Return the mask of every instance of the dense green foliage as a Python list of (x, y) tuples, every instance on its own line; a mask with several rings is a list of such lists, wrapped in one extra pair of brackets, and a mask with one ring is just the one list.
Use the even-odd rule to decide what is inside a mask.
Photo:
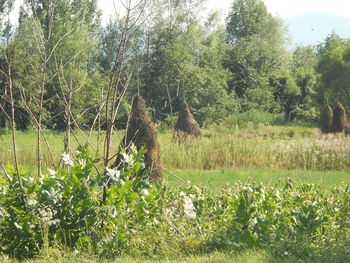
[(318, 50), (319, 56), (319, 62), (316, 70), (321, 74), (321, 84), (319, 88), (319, 100), (324, 103), (330, 103), (335, 104), (336, 102), (340, 102), (344, 105), (346, 109), (349, 109), (349, 100), (348, 83), (349, 79), (348, 74), (350, 67), (350, 43), (349, 39), (342, 39), (335, 34), (329, 35), (324, 44), (319, 46)]
[[(123, 68), (120, 77), (126, 79), (131, 71), (128, 89), (117, 119), (116, 126), (125, 127), (131, 97), (139, 90), (146, 100), (156, 121), (170, 120), (178, 113), (183, 99), (189, 103), (195, 117), (202, 126), (220, 122), (226, 115), (255, 110), (282, 114), (289, 120), (317, 121), (321, 107), (326, 103), (333, 104), (339, 101), (349, 110), (347, 80), (349, 73), (348, 61), (349, 41), (332, 34), (318, 47), (298, 47), (293, 50), (288, 49), (288, 32), (281, 19), (270, 14), (262, 0), (240, 0), (233, 3), (224, 25), (219, 13), (212, 13), (204, 17), (201, 11), (206, 1), (149, 1), (140, 7), (140, 16), (146, 20), (128, 33), (125, 41), (128, 56), (123, 56)], [(13, 83), (17, 127), (23, 129), (40, 124), (52, 129), (65, 129), (69, 126), (89, 127), (96, 124), (96, 115), (107, 105), (101, 104), (101, 99), (107, 96), (107, 87), (114, 81), (113, 72), (118, 65), (119, 45), (125, 35), (122, 28), (126, 18), (113, 19), (106, 25), (102, 25), (95, 0), (69, 1), (36, 0), (23, 2), (18, 25), (14, 26), (6, 20), (13, 7), (11, 3), (2, 3), (1, 14), (3, 25), (3, 36), (0, 44), (1, 76), (0, 93), (1, 97), (0, 125), (2, 129), (9, 127), (10, 106), (8, 96), (8, 68), (12, 70), (11, 79)], [(99, 123), (102, 128), (106, 127), (106, 115), (101, 113)], [(128, 18), (131, 22), (136, 21), (134, 16)]]
[(350, 211), (349, 207), (350, 196), (349, 187), (325, 194), (320, 187), (310, 184), (294, 184), (290, 182), (274, 187), (238, 183), (214, 196), (208, 193), (207, 189), (189, 186), (171, 190), (160, 184), (152, 185), (142, 177), (134, 176), (143, 165), (143, 151), (138, 153), (134, 150), (128, 155), (124, 154), (125, 165), (122, 171), (107, 168), (103, 173), (110, 181), (106, 202), (102, 202), (101, 197), (103, 182), (93, 168), (98, 160), (89, 156), (85, 148), (79, 148), (74, 161), (68, 154), (63, 154), (63, 162), (70, 167), (69, 171), (63, 170), (50, 170), (39, 178), (34, 177), (22, 171), (25, 192), (21, 192), (14, 172), (11, 167), (3, 171), (0, 195), (1, 216), (0, 221), (0, 245), (2, 253), (23, 258), (30, 257), (53, 245), (94, 253), (106, 258), (121, 256), (147, 257), (151, 258), (183, 256), (207, 253), (214, 251), (240, 251), (247, 248), (266, 249), (277, 257), (286, 257), (291, 254), (297, 258), (332, 258), (336, 260), (349, 260)]

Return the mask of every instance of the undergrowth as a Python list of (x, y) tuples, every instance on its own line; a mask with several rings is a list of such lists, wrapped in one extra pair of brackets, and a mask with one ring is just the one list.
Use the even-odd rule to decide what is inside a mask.
[[(10, 167), (3, 171), (0, 187), (0, 253), (16, 258), (34, 258), (54, 247), (80, 255), (94, 255), (102, 259), (131, 258), (159, 260), (169, 258), (183, 259), (217, 252), (228, 253), (238, 253), (251, 249), (268, 251), (272, 255), (281, 260), (290, 258), (317, 260), (329, 258), (332, 262), (345, 262), (350, 260), (350, 191), (349, 187), (325, 193), (318, 185), (289, 182), (271, 187), (258, 184), (237, 183), (231, 187), (224, 189), (216, 195), (210, 194), (206, 188), (199, 188), (193, 185), (170, 189), (160, 183), (151, 184), (146, 176), (135, 176), (143, 166), (143, 151), (137, 153), (135, 149), (128, 155), (124, 154), (124, 165), (122, 170), (104, 168), (102, 172), (93, 167), (100, 161), (89, 154), (86, 147), (80, 147), (74, 159), (64, 154), (65, 169), (50, 170), (39, 178), (32, 176), (22, 169), (23, 191), (18, 184), (14, 169)], [(104, 202), (102, 194), (105, 181), (109, 181), (107, 194)]]

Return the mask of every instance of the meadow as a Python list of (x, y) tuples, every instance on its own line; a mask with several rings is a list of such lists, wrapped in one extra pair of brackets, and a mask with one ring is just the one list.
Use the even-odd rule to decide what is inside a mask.
[[(237, 180), (257, 181), (264, 183), (275, 183), (288, 177), (311, 183), (318, 183), (325, 187), (332, 187), (350, 182), (347, 171), (350, 167), (350, 138), (341, 134), (333, 134), (323, 135), (318, 128), (297, 126), (274, 126), (258, 124), (251, 124), (250, 126), (241, 128), (216, 126), (204, 131), (204, 138), (190, 140), (180, 144), (173, 142), (171, 133), (167, 132), (160, 133), (159, 137), (161, 145), (161, 158), (167, 180), (171, 184), (175, 184), (175, 181), (191, 181), (196, 184), (200, 184), (204, 182), (233, 182)], [(37, 163), (36, 156), (36, 135), (32, 132), (19, 132), (17, 136), (19, 163), (29, 169), (34, 168)], [(43, 162), (45, 167), (49, 168), (57, 164), (61, 157), (63, 150), (64, 133), (49, 132), (45, 133), (51, 151), (47, 150), (46, 144), (43, 143)], [(13, 162), (10, 134), (0, 135), (0, 160), (4, 164)], [(93, 133), (89, 138), (90, 150), (102, 149), (101, 143), (97, 145), (97, 134)], [(123, 130), (114, 136), (113, 149), (117, 151), (119, 142), (122, 137)], [(77, 131), (76, 136), (78, 141), (83, 144), (87, 141)], [(72, 147), (74, 149), (79, 145), (74, 139)], [(50, 155), (56, 162), (52, 164)]]
[[(165, 131), (160, 133), (160, 138), (165, 179), (163, 184), (148, 185), (141, 181), (129, 181), (128, 176), (139, 167), (136, 161), (122, 173), (108, 194), (106, 209), (99, 208), (101, 185), (90, 163), (103, 169), (101, 163), (84, 153), (74, 159), (74, 164), (70, 172), (52, 166), (48, 153), (44, 147), (43, 160), (46, 168), (42, 179), (35, 176), (36, 154), (36, 138), (33, 132), (18, 132), (18, 152), (24, 175), (27, 192), (31, 199), (29, 212), (16, 214), (16, 225), (11, 218), (3, 217), (5, 229), (2, 239), (10, 243), (2, 248), (9, 253), (0, 257), (1, 262), (17, 262), (16, 258), (34, 258), (28, 262), (143, 262), (345, 262), (350, 259), (348, 248), (350, 240), (350, 188), (350, 139), (340, 134), (323, 135), (315, 126), (273, 125), (250, 122), (244, 125), (216, 125), (205, 130), (203, 138), (189, 140), (181, 144), (173, 142), (171, 133)], [(54, 160), (60, 160), (63, 149), (63, 133), (46, 132), (46, 136)], [(10, 134), (3, 134), (0, 138), (0, 159), (3, 164), (12, 163)], [(12, 190), (2, 178), (1, 203), (4, 210), (16, 208), (15, 193), (4, 195)], [(97, 133), (92, 133), (89, 150), (97, 149)], [(121, 130), (114, 138), (115, 150), (122, 135)], [(83, 137), (77, 132), (76, 138), (83, 143)], [(41, 222), (43, 217), (48, 219), (46, 223)], [(10, 166), (9, 175), (14, 174)], [(68, 234), (62, 229), (70, 229)]]

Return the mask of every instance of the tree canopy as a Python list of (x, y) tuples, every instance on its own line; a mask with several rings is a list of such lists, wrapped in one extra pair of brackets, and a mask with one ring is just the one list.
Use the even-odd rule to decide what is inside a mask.
[[(8, 75), (6, 71), (10, 62), (14, 99), (16, 108), (15, 115), (19, 128), (28, 128), (40, 119), (44, 126), (51, 129), (66, 129), (72, 125), (86, 129), (98, 121), (102, 129), (107, 127), (107, 114), (102, 114), (110, 105), (114, 108), (111, 95), (112, 85), (116, 89), (115, 100), (122, 91), (123, 99), (118, 107), (119, 113), (115, 120), (117, 127), (125, 127), (132, 97), (140, 93), (145, 99), (155, 121), (166, 121), (178, 114), (184, 101), (189, 104), (194, 115), (201, 125), (208, 125), (219, 122), (232, 113), (254, 110), (282, 113), (289, 119), (316, 120), (320, 110), (325, 103), (341, 102), (350, 109), (348, 88), (350, 47), (349, 41), (332, 34), (318, 47), (297, 47), (292, 50), (288, 45), (288, 31), (280, 18), (269, 13), (262, 0), (237, 0), (232, 3), (228, 16), (223, 24), (222, 14), (215, 12), (209, 14), (202, 12), (205, 5), (205, 0), (180, 1), (176, 0), (143, 1), (133, 9), (134, 13), (127, 16), (119, 15), (106, 24), (101, 24), (101, 11), (97, 9), (96, 0), (39, 0), (33, 1), (25, 0), (20, 10), (19, 22), (14, 26), (8, 20), (8, 14), (12, 10), (14, 1), (0, 1), (0, 8), (3, 32), (0, 45), (1, 53), (0, 57), (2, 74), (0, 78), (1, 102), (0, 124), (4, 129), (9, 125)], [(117, 77), (113, 72), (119, 68)]]

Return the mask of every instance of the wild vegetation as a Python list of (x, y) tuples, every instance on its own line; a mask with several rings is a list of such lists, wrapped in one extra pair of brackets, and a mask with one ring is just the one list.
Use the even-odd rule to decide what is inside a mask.
[[(332, 34), (321, 44), (315, 47), (297, 47), (293, 50), (288, 49), (287, 33), (281, 19), (270, 14), (261, 0), (234, 0), (224, 23), (220, 13), (203, 14), (204, 0), (150, 0), (124, 1), (123, 10), (106, 24), (102, 24), (96, 0), (24, 0), (19, 11), (19, 21), (12, 21), (15, 1), (0, 1), (1, 30), (0, 57), (0, 261), (33, 260), (68, 261), (129, 261), (229, 260), (232, 254), (246, 262), (253, 260), (270, 262), (281, 261), (347, 262), (350, 258), (350, 179), (347, 174), (350, 165), (349, 126), (346, 115), (349, 108), (348, 88), (350, 41)], [(191, 138), (174, 142), (172, 137), (180, 132)], [(200, 187), (185, 181), (194, 180)]]
[(316, 185), (299, 183), (295, 185), (291, 182), (273, 187), (253, 184), (239, 183), (225, 189), (216, 196), (209, 194), (206, 189), (190, 186), (170, 190), (160, 184), (152, 185), (141, 176), (134, 177), (142, 166), (143, 151), (137, 152), (135, 148), (124, 156), (123, 170), (106, 168), (106, 175), (112, 183), (107, 194), (105, 205), (101, 205), (101, 193), (105, 178), (97, 176), (93, 171), (93, 165), (99, 160), (90, 156), (85, 148), (78, 148), (75, 161), (64, 155), (63, 161), (71, 168), (68, 173), (65, 169), (52, 170), (38, 178), (21, 171), (26, 196), (25, 203), (20, 202), (21, 188), (16, 182), (16, 170), (10, 168), (5, 173), (6, 179), (1, 183), (2, 232), (0, 238), (2, 253), (22, 258), (30, 257), (54, 245), (74, 248), (83, 253), (87, 252), (106, 258), (113, 258), (119, 256), (131, 256), (137, 258), (176, 258), (188, 255), (199, 255), (216, 251), (241, 251), (245, 249), (266, 249), (276, 256), (288, 258), (291, 254), (294, 258), (327, 259), (337, 261), (348, 260), (350, 200), (349, 187), (325, 193)]
[[(190, 169), (205, 170), (212, 170), (224, 168), (272, 168), (291, 170), (293, 169), (326, 171), (331, 170), (341, 170), (349, 168), (350, 162), (350, 150), (349, 137), (342, 134), (323, 134), (316, 128), (312, 128), (292, 126), (277, 126), (248, 124), (252, 127), (230, 129), (220, 126), (205, 131), (203, 138), (180, 144), (173, 143), (171, 134), (163, 133), (159, 135), (162, 166), (172, 170), (186, 170)], [(24, 165), (35, 166), (37, 161), (32, 151), (36, 144), (36, 137), (30, 133), (18, 133), (18, 157), (22, 160)], [(51, 152), (55, 160), (59, 160), (64, 149), (61, 143), (65, 135), (61, 133), (50, 133), (47, 137), (50, 144), (55, 145)], [(11, 135), (2, 136), (0, 156), (3, 163), (13, 163), (13, 157), (11, 157)], [(43, 150), (43, 163), (46, 167), (50, 167), (49, 153)], [(115, 136), (113, 143), (115, 153), (118, 149), (117, 144), (122, 138), (122, 132)], [(98, 134), (93, 134), (91, 141), (96, 141)], [(83, 140), (83, 136), (77, 136), (79, 140)], [(98, 147), (92, 145), (91, 149)], [(75, 142), (74, 147), (79, 146)], [(101, 161), (99, 166), (103, 166)]]

